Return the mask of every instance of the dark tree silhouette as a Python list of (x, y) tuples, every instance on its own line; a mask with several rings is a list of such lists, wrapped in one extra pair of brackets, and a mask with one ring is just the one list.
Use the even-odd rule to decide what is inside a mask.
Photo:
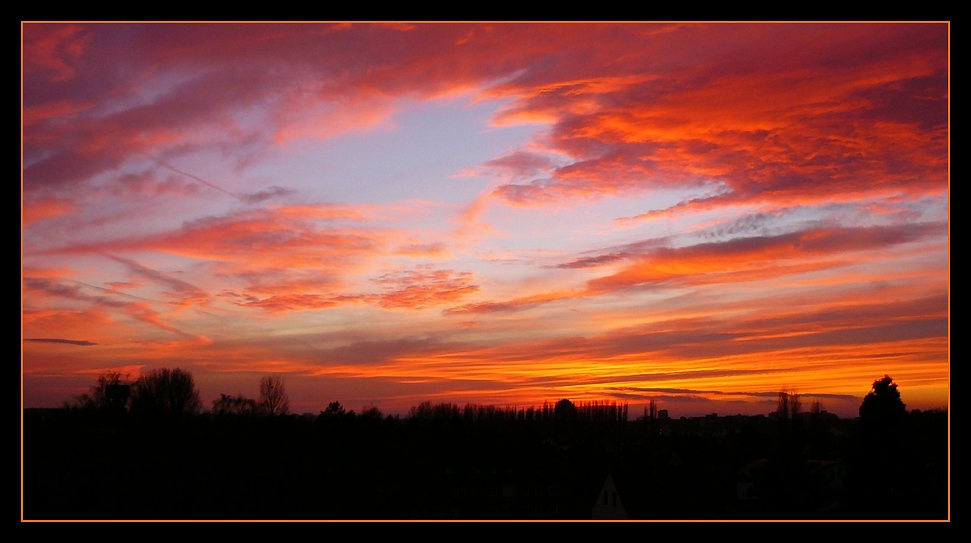
[(801, 412), (802, 404), (800, 400), (799, 394), (792, 391), (782, 391), (778, 393), (777, 409), (777, 413), (780, 420), (790, 426), (792, 422)]
[(860, 422), (868, 431), (885, 432), (893, 432), (899, 430), (906, 414), (906, 406), (902, 400), (896, 385), (890, 376), (886, 375), (881, 379), (874, 381), (871, 390), (865, 397), (859, 409)]
[(767, 497), (771, 503), (770, 507), (776, 515), (792, 516), (804, 506), (803, 499), (806, 493), (806, 460), (803, 454), (802, 428), (799, 424), (799, 415), (802, 409), (800, 395), (793, 390), (779, 391), (776, 411), (779, 427), (778, 441), (768, 457), (768, 480)]
[(259, 407), (265, 414), (272, 415), (286, 415), (289, 411), (289, 399), (286, 391), (284, 378), (280, 375), (267, 375), (262, 378), (260, 384), (260, 392)]
[(361, 417), (372, 420), (383, 420), (383, 414), (378, 407), (374, 406), (366, 407), (361, 411)]
[(649, 401), (649, 417), (652, 422), (656, 420), (658, 416), (657, 402), (654, 398)]
[(658, 411), (656, 399), (650, 399), (648, 407), (645, 407), (645, 412), (644, 417), (647, 421), (649, 434), (652, 438), (657, 430)]
[(186, 415), (195, 414), (200, 409), (201, 403), (191, 372), (177, 368), (173, 369), (162, 368), (153, 370), (148, 374), (142, 375), (132, 386), (131, 409), (133, 413), (159, 415)]
[(895, 384), (890, 376), (886, 375), (881, 379), (874, 381), (871, 390), (864, 398), (859, 409), (860, 416), (859, 421), (858, 446), (848, 473), (852, 478), (847, 482), (850, 501), (860, 516), (866, 518), (902, 518), (906, 513), (906, 501), (901, 498), (907, 494), (905, 472), (904, 420), (906, 415), (906, 407)]
[(74, 398), (73, 407), (85, 409), (106, 409), (121, 410), (125, 408), (129, 395), (129, 385), (122, 384), (123, 374), (116, 372), (109, 372), (100, 374), (97, 381), (88, 392)]
[(321, 411), (320, 415), (326, 417), (339, 417), (345, 414), (346, 412), (344, 408), (339, 401), (334, 401), (329, 404), (326, 410)]
[(574, 421), (577, 419), (578, 413), (577, 407), (568, 399), (562, 399), (554, 406), (554, 415), (556, 420), (563, 421)]

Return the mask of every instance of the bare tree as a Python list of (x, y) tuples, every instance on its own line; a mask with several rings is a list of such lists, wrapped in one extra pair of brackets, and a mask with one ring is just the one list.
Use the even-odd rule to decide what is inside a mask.
[(263, 412), (270, 415), (283, 415), (289, 413), (289, 399), (285, 387), (285, 381), (282, 375), (267, 375), (262, 378), (260, 382), (260, 398), (258, 404)]
[(649, 407), (645, 407), (645, 417), (648, 422), (648, 427), (649, 433), (652, 437), (656, 431), (656, 426), (658, 415), (657, 401), (654, 399), (649, 400)]
[(777, 409), (777, 413), (780, 419), (784, 421), (790, 421), (796, 418), (801, 411), (802, 406), (799, 394), (793, 391), (781, 391), (778, 396)]
[(161, 368), (141, 376), (132, 386), (131, 407), (133, 412), (153, 414), (187, 415), (196, 413), (202, 407), (198, 392), (195, 387), (193, 376), (189, 371), (177, 368), (173, 369)]
[(796, 427), (798, 423), (797, 418), (801, 410), (802, 404), (800, 400), (799, 394), (791, 390), (784, 390), (778, 393), (777, 412), (779, 423), (786, 440), (791, 443), (794, 438)]

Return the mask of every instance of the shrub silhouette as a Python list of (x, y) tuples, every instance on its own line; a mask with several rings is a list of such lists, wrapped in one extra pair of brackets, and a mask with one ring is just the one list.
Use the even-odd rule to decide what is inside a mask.
[(212, 414), (218, 416), (252, 416), (258, 413), (257, 401), (240, 395), (236, 396), (221, 394), (219, 399), (213, 401)]

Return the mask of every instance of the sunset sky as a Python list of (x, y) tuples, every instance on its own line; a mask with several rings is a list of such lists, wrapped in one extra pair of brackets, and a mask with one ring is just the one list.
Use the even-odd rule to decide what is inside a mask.
[(189, 369), (207, 408), (220, 393), (257, 397), (260, 376), (283, 373), (295, 413), (318, 412), (337, 399), (349, 410), (370, 406), (401, 415), (422, 401), (527, 406), (561, 399), (625, 401), (638, 416), (651, 398), (672, 415), (769, 413), (784, 388), (843, 416), (854, 416), (874, 380), (890, 374), (909, 409), (947, 406), (949, 382), (949, 24), (577, 24), (23, 24), (22, 28), (22, 358), (24, 407), (54, 407), (85, 391), (102, 372), (119, 371), (133, 378), (159, 367)]

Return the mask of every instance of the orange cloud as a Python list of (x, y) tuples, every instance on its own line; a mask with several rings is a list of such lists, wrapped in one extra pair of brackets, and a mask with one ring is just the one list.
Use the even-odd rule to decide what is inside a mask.
[(25, 228), (39, 221), (51, 218), (67, 215), (76, 211), (76, 207), (73, 203), (54, 199), (39, 199), (24, 205), (22, 211), (22, 226)]
[(81, 283), (69, 284), (65, 282), (41, 277), (24, 277), (25, 299), (29, 299), (32, 306), (39, 306), (44, 299), (54, 302), (61, 301), (78, 303), (89, 307), (93, 306), (109, 311), (116, 311), (126, 316), (160, 329), (184, 337), (194, 337), (167, 323), (158, 312), (154, 309), (149, 301), (129, 301), (135, 297), (124, 295), (110, 295), (111, 291), (104, 289), (96, 289), (110, 294), (106, 296), (87, 293), (93, 288)]
[[(246, 307), (255, 307), (274, 312), (283, 312), (332, 308), (342, 305), (368, 303), (387, 309), (405, 309), (418, 310), (455, 302), (479, 290), (479, 286), (471, 283), (472, 273), (460, 273), (450, 270), (437, 270), (425, 265), (414, 269), (385, 274), (370, 280), (384, 289), (381, 293), (362, 292), (349, 293), (336, 289), (337, 285), (314, 284), (302, 281), (256, 285), (247, 289), (244, 295), (228, 292), (221, 294), (236, 299), (237, 304)], [(269, 297), (260, 299), (258, 295), (270, 293)]]
[(413, 243), (400, 246), (395, 250), (395, 254), (412, 257), (439, 257), (448, 256), (448, 252), (444, 243), (440, 242), (431, 242), (429, 243)]
[[(672, 280), (681, 280), (697, 284), (758, 280), (845, 265), (851, 261), (850, 253), (912, 242), (933, 234), (944, 234), (944, 224), (932, 223), (928, 224), (857, 228), (822, 228), (782, 235), (736, 238), (721, 242), (705, 243), (679, 248), (655, 248), (618, 273), (589, 281), (590, 291), (603, 292)], [(626, 253), (617, 258), (631, 258)]]
[[(229, 262), (256, 266), (260, 269), (335, 269), (352, 263), (367, 255), (383, 250), (387, 234), (378, 230), (318, 225), (312, 218), (332, 218), (332, 209), (300, 206), (295, 210), (283, 208), (248, 211), (224, 217), (211, 217), (186, 224), (180, 231), (148, 239), (120, 242), (107, 248), (150, 248), (161, 251), (204, 260)], [(337, 211), (339, 217), (345, 217), (346, 211)], [(323, 216), (309, 214), (315, 211), (321, 212)]]
[(395, 108), (392, 104), (374, 99), (366, 99), (362, 101), (333, 103), (326, 101), (315, 103), (303, 103), (299, 101), (288, 102), (286, 111), (280, 112), (274, 140), (277, 144), (284, 145), (290, 142), (304, 138), (324, 140), (351, 132), (393, 127), (392, 118)]
[(22, 320), (24, 338), (36, 337), (47, 337), (52, 334), (56, 333), (58, 337), (84, 341), (89, 341), (100, 344), (111, 343), (114, 339), (113, 335), (106, 332), (113, 323), (107, 312), (104, 308), (93, 307), (82, 310), (50, 309), (38, 309), (28, 308), (24, 310)]

